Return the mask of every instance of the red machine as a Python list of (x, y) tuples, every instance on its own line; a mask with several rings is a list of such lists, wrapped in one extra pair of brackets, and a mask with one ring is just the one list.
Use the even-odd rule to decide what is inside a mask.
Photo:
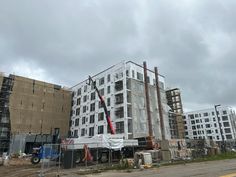
[(105, 102), (103, 98), (99, 92), (98, 88), (97, 88), (96, 84), (93, 80), (91, 76), (89, 76), (89, 81), (88, 85), (91, 85), (92, 82), (92, 85), (96, 91), (98, 95), (101, 102), (101, 104), (104, 110), (106, 117), (107, 122), (111, 132), (111, 134), (115, 134), (115, 130), (113, 126), (109, 115), (108, 112)]

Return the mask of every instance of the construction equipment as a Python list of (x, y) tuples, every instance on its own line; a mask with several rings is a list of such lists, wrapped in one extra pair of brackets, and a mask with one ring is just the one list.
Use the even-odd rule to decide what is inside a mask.
[(103, 107), (106, 117), (107, 122), (110, 130), (111, 132), (111, 134), (115, 134), (115, 129), (114, 129), (111, 121), (110, 116), (108, 113), (107, 107), (104, 100), (99, 91), (97, 87), (95, 82), (93, 80), (91, 76), (89, 76), (89, 81), (88, 85), (89, 85), (93, 84), (92, 85), (96, 91), (100, 100), (101, 104), (102, 108)]
[(58, 152), (58, 150), (53, 149), (50, 147), (41, 146), (38, 148), (33, 148), (33, 153), (31, 159), (31, 163), (33, 164), (37, 164), (39, 163), (41, 159), (47, 158), (55, 160), (58, 160), (60, 155)]
[[(41, 159), (48, 158), (56, 160), (59, 158), (60, 154), (59, 151), (60, 153), (59, 149), (52, 149), (52, 147), (45, 147), (42, 142), (40, 147), (34, 147), (31, 159), (31, 163), (33, 164), (37, 164), (39, 163)], [(52, 144), (60, 143), (60, 132), (59, 128), (55, 128), (54, 130), (54, 134), (52, 136)], [(35, 142), (36, 140), (37, 135), (35, 138)]]

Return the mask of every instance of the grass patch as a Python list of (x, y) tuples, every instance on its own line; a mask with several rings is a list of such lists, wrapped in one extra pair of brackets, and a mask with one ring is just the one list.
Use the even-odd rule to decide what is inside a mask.
[(210, 161), (219, 160), (232, 159), (236, 158), (236, 152), (227, 152), (225, 153), (224, 153), (212, 156), (207, 156), (203, 158), (198, 158), (194, 160), (196, 161)]

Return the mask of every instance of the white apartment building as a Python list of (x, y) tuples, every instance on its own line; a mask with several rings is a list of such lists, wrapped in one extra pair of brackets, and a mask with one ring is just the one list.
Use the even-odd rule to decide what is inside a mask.
[[(117, 134), (122, 134), (125, 139), (148, 137), (148, 126), (145, 96), (144, 77), (144, 71), (142, 66), (130, 61), (124, 61), (109, 68), (99, 73), (92, 77), (96, 84), (100, 92), (103, 96), (109, 112), (113, 126), (114, 126)], [(105, 134), (109, 133), (109, 129), (106, 120), (104, 111), (101, 105), (97, 94), (92, 86), (87, 84), (89, 80), (86, 80), (72, 87), (73, 95), (73, 101), (70, 126), (71, 137), (90, 137), (99, 134)], [(159, 117), (155, 81), (155, 73), (148, 69), (147, 73), (148, 77), (150, 101), (150, 105), (153, 135), (154, 135), (156, 139), (161, 139), (160, 121)], [(164, 90), (165, 86), (164, 77), (159, 74), (159, 81), (161, 89), (161, 98), (164, 111), (163, 111), (165, 131), (165, 136), (168, 140), (170, 137), (167, 103)]]
[[(216, 141), (222, 141), (222, 135), (225, 141), (226, 140), (231, 140), (236, 138), (236, 117), (235, 112), (231, 107), (225, 106), (216, 106), (216, 109), (214, 108), (196, 111), (185, 113), (184, 119), (185, 127), (185, 135), (187, 139), (212, 139)], [(216, 110), (218, 114), (218, 118), (216, 112)]]

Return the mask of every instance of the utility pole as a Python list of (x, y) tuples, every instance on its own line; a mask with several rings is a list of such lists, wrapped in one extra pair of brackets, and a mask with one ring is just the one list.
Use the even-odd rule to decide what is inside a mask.
[(225, 141), (222, 128), (222, 124), (220, 123), (220, 119), (219, 114), (217, 110), (217, 107), (221, 106), (219, 103), (218, 105), (214, 105), (215, 110), (218, 122), (220, 130), (220, 132), (222, 140), (221, 146), (221, 150), (224, 154), (225, 150)]
[(144, 81), (145, 91), (146, 103), (147, 117), (148, 121), (149, 135), (151, 137), (153, 137), (152, 122), (151, 118), (150, 103), (149, 94), (149, 90), (147, 78), (148, 77), (147, 74), (147, 67), (146, 62), (143, 62), (144, 74)]
[(162, 108), (161, 97), (161, 95), (159, 83), (158, 72), (158, 68), (156, 67), (154, 68), (155, 72), (155, 75), (156, 89), (157, 96), (158, 106), (159, 113), (160, 123), (162, 138), (162, 140), (165, 140), (165, 136), (164, 123)]

